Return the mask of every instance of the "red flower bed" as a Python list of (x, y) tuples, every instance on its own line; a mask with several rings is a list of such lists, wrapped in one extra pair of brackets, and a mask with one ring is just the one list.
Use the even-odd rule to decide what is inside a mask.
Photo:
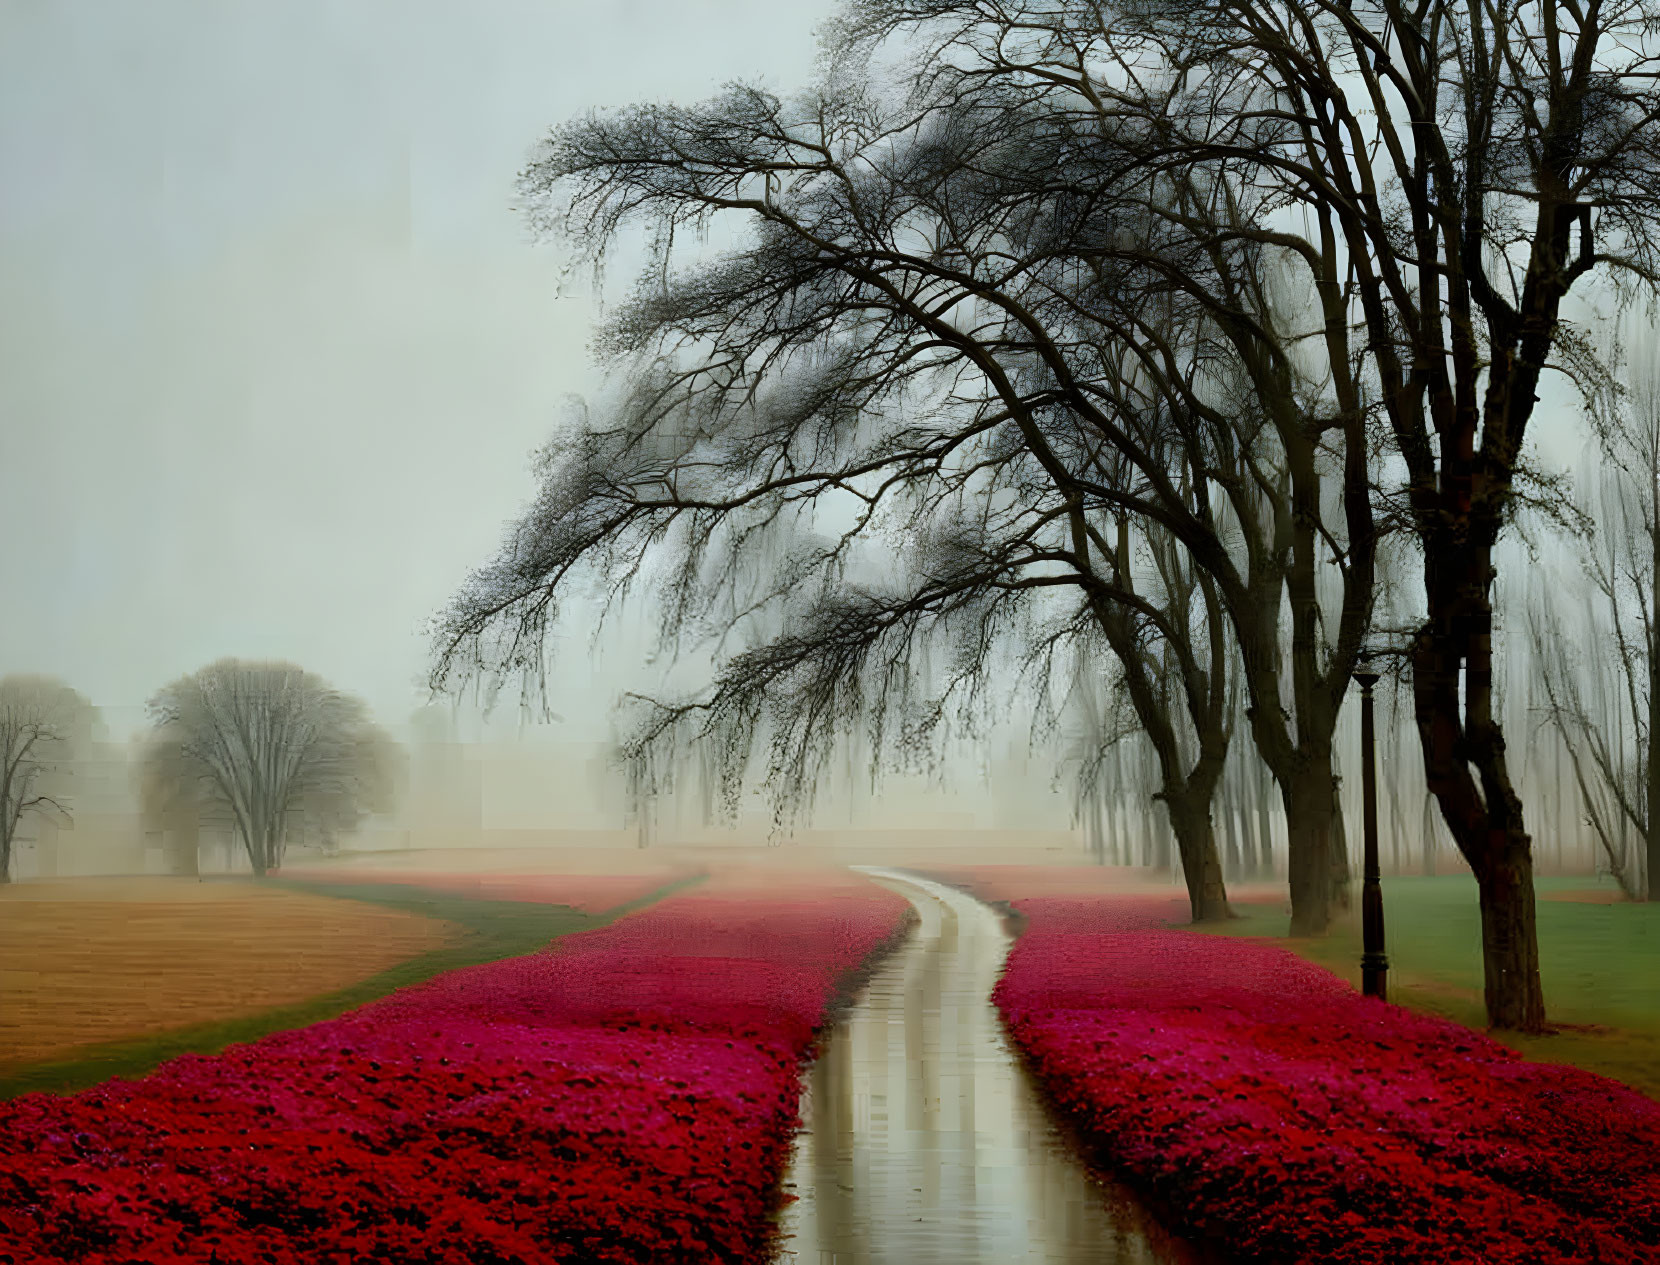
[(797, 1119), (798, 1065), (839, 986), (903, 927), (904, 899), (854, 876), (829, 874), (776, 881), (764, 889), (718, 879), (602, 929), (567, 937), (548, 951), (449, 973), (325, 1023), (233, 1048), (216, 1057), (179, 1057), (140, 1081), (116, 1081), (74, 1096), (29, 1095), (0, 1105), (0, 1262), (293, 1262), (750, 1261), (764, 1258), (774, 1191)]
[[(1012, 900), (1026, 922), (995, 995), (1012, 1033), (1054, 1100), (1121, 1175), (1144, 1191), (1173, 1225), (1247, 1262), (1660, 1262), (1660, 1103), (1577, 1068), (1528, 1062), (1509, 1048), (1461, 1026), (1364, 998), (1329, 973), (1275, 946), (1165, 929), (1186, 907), (1178, 897), (1042, 897)], [(1018, 874), (959, 873), (985, 900), (1019, 897)]]
[(698, 872), (687, 868), (628, 874), (471, 874), (429, 873), (405, 870), (335, 867), (285, 868), (279, 876), (324, 884), (394, 884), (443, 893), (485, 899), (557, 904), (590, 914), (602, 914), (647, 897), (672, 884), (694, 876)]

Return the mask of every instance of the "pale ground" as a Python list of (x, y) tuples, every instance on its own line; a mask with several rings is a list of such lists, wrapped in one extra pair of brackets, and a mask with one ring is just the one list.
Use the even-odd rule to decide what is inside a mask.
[(453, 925), (396, 910), (260, 886), (252, 881), (148, 877), (36, 880), (0, 887), (0, 1070), (65, 1055), (79, 1046), (244, 1015), (343, 988), (421, 953), (450, 942), (461, 933)]

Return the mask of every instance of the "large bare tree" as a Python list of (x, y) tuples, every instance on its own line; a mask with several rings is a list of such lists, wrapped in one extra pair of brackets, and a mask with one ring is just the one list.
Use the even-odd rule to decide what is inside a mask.
[[(1276, 773), (1292, 824), (1293, 928), (1323, 931), (1333, 890), (1331, 734), (1368, 618), (1374, 536), (1367, 483), (1366, 407), (1355, 392), (1347, 334), (1285, 313), (1273, 279), (1284, 267), (1261, 242), (1218, 229), (1217, 243), (1194, 241), (1194, 223), (1233, 225), (1255, 214), (1219, 185), (1167, 179), (1149, 191), (1120, 178), (1131, 153), (1093, 119), (1005, 84), (945, 83), (907, 102), (881, 102), (879, 87), (842, 76), (796, 102), (741, 87), (697, 108), (645, 107), (562, 127), (524, 179), (541, 219), (597, 260), (627, 225), (650, 225), (660, 253), (633, 301), (609, 323), (598, 350), (629, 384), (611, 410), (549, 451), (541, 499), (497, 564), (478, 575), (440, 627), (439, 671), (538, 669), (546, 621), (574, 577), (590, 565), (616, 586), (648, 573), (666, 583), (668, 637), (732, 616), (714, 635), (792, 602), (789, 636), (734, 659), (706, 700), (664, 713), (673, 724), (701, 715), (725, 752), (746, 752), (764, 711), (787, 790), (804, 784), (805, 731), (847, 720), (874, 698), (922, 707), (908, 656), (924, 633), (953, 637), (966, 650), (1013, 631), (1012, 609), (1074, 601), (1099, 636), (1118, 610), (1152, 620), (1135, 593), (1113, 580), (1119, 523), (1173, 540), (1195, 560), (1243, 650), (1253, 738)], [(873, 546), (918, 564), (879, 598), (847, 583), (849, 559)], [(718, 257), (681, 248), (727, 218), (750, 235)], [(1322, 607), (1317, 576), (1328, 566), (1342, 577), (1336, 601)], [(802, 528), (825, 536), (781, 560), (782, 540)], [(873, 663), (886, 674), (879, 682), (852, 683)]]
[(1232, 229), (1307, 259), (1333, 336), (1358, 325), (1367, 383), (1384, 410), (1401, 476), (1403, 511), (1422, 548), (1424, 618), (1411, 643), (1414, 704), (1428, 786), (1479, 884), (1488, 1014), (1495, 1026), (1536, 1030), (1545, 1024), (1535, 928), (1531, 849), (1494, 702), (1493, 587), (1496, 548), (1525, 482), (1524, 445), (1547, 367), (1597, 377), (1587, 346), (1563, 320), (1563, 300), (1595, 275), (1654, 284), (1660, 189), (1660, 94), (1656, 88), (1653, 35), (1660, 10), (1651, 0), (1515, 0), (1509, 4), (1444, 0), (1229, 0), (1199, 7), (1179, 0), (1012, 0), (992, 6), (968, 0), (872, 0), (859, 7), (866, 25), (922, 24), (952, 63), (1040, 85), (1065, 83), (1088, 112), (1142, 138), (1127, 173), (1180, 170), (1236, 191), (1264, 213)]
[[(1360, 412), (1329, 419), (1288, 346), (1302, 331), (1277, 328), (1260, 255), (1251, 244), (1219, 258), (1175, 239), (1182, 261), (1139, 248), (1148, 217), (1106, 184), (1093, 138), (1007, 104), (928, 102), (879, 107), (861, 87), (844, 83), (790, 104), (742, 87), (698, 108), (646, 107), (561, 128), (524, 180), (542, 218), (597, 260), (626, 225), (654, 226), (661, 255), (598, 344), (621, 383), (608, 408), (548, 448), (540, 498), (496, 563), (477, 574), (439, 626), (437, 676), (540, 670), (547, 620), (585, 569), (618, 590), (643, 577), (660, 583), (666, 639), (744, 629), (754, 647), (724, 660), (707, 695), (654, 713), (642, 741), (696, 728), (736, 769), (764, 732), (785, 794), (805, 790), (841, 723), (881, 713), (903, 737), (932, 732), (948, 694), (977, 694), (1001, 639), (1051, 647), (1056, 626), (1103, 640), (1122, 611), (1176, 649), (1198, 630), (1174, 628), (1119, 574), (1118, 528), (1165, 535), (1194, 556), (1212, 590), (1186, 612), (1223, 610), (1249, 629), (1253, 715), (1299, 823), (1293, 893), (1301, 929), (1322, 930), (1329, 898), (1330, 732), (1366, 618), (1372, 534), (1364, 480), (1329, 522), (1331, 482), (1365, 470)], [(1326, 664), (1314, 577), (1323, 557), (1345, 576)], [(750, 230), (741, 247), (718, 256), (676, 250), (728, 215)], [(917, 665), (926, 641), (952, 665), (929, 681)], [(1289, 590), (1294, 654), (1280, 654), (1281, 613)], [(1195, 693), (1225, 697), (1225, 681), (1195, 656), (1211, 683)], [(1168, 278), (1198, 272), (1210, 281), (1183, 293)]]
[(0, 679), (0, 883), (10, 882), (13, 851), (20, 825), (26, 816), (47, 814), (68, 817), (66, 790), (78, 744), (86, 739), (94, 710), (85, 697), (55, 678), (29, 675), (13, 675)]
[(396, 751), (389, 737), (369, 719), (365, 704), (290, 663), (223, 659), (161, 689), (147, 705), (156, 729), (143, 755), (147, 803), (172, 821), (186, 805), (193, 817), (230, 826), (245, 847), (254, 874), (262, 876), (280, 865), (287, 843), (303, 834), (326, 841), (355, 827), (367, 812), (389, 810)]

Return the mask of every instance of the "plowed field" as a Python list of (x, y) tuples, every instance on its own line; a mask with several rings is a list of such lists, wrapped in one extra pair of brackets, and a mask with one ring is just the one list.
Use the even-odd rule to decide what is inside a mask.
[(360, 902), (269, 888), (250, 881), (152, 878), (46, 880), (0, 888), (0, 1071), (68, 1055), (79, 1047), (202, 1023), (235, 1018), (347, 987), (411, 957), (455, 941), (460, 931), (450, 923)]

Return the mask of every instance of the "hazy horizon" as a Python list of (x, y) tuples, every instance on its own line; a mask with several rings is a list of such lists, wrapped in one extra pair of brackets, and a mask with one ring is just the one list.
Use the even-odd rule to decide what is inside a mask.
[[(6, 6), (0, 21), (0, 268), (8, 279), (0, 319), (0, 414), (5, 417), (0, 507), (10, 619), (0, 633), (3, 670), (58, 674), (107, 710), (133, 713), (160, 686), (221, 656), (289, 659), (366, 700), (393, 727), (424, 700), (425, 622), (489, 553), (535, 488), (527, 457), (551, 436), (564, 398), (594, 386), (585, 347), (596, 308), (576, 285), (558, 297), (559, 254), (531, 242), (513, 202), (516, 171), (546, 128), (590, 106), (705, 95), (738, 76), (790, 90), (808, 78), (825, 4), (779, 7), (748, 0), (680, 4), (607, 5), (157, 5), (92, 11), (44, 2)], [(569, 732), (603, 724), (617, 682), (582, 663), (557, 674), (554, 707)], [(609, 637), (624, 658), (641, 650)]]

